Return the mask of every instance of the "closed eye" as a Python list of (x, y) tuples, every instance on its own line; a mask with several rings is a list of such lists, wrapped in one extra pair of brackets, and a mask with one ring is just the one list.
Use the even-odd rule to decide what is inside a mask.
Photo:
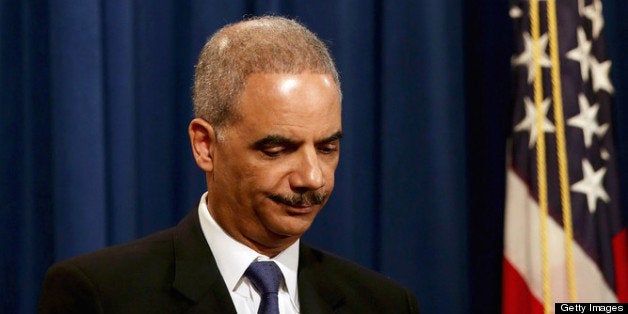
[(293, 151), (298, 145), (296, 142), (284, 137), (276, 135), (270, 135), (266, 137), (253, 143), (252, 148), (263, 153), (265, 155), (269, 157), (276, 157), (287, 152)]
[(335, 141), (328, 143), (319, 144), (317, 148), (321, 153), (326, 154), (330, 154), (338, 151), (339, 149), (339, 141), (335, 140), (337, 141)]
[(342, 133), (343, 132), (339, 131), (329, 137), (324, 139), (317, 144), (317, 149), (321, 152), (326, 154), (330, 154), (338, 151), (340, 146), (340, 140), (342, 137)]
[(270, 157), (276, 157), (280, 155), (286, 151), (286, 148), (281, 146), (272, 146), (270, 147), (266, 147), (261, 149), (260, 151), (266, 155)]
[[(296, 151), (301, 143), (293, 139), (278, 135), (269, 135), (257, 141), (251, 145), (251, 148), (262, 153), (266, 156), (272, 158), (282, 156), (280, 155), (288, 153)], [(340, 141), (343, 132), (339, 131), (326, 138), (321, 140), (316, 143), (316, 149), (323, 154), (332, 154), (339, 151)]]

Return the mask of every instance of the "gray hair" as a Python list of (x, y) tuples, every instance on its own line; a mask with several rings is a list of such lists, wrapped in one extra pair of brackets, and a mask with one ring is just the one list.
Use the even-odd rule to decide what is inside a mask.
[(297, 21), (277, 16), (262, 16), (228, 25), (217, 31), (208, 41), (202, 49), (195, 71), (193, 94), (194, 112), (196, 117), (204, 119), (217, 128), (227, 125), (237, 118), (234, 108), (241, 93), (244, 89), (247, 76), (254, 73), (282, 73), (297, 74), (306, 71), (319, 74), (328, 74), (332, 76), (341, 95), (339, 76), (333, 60), (327, 46), (313, 33)]

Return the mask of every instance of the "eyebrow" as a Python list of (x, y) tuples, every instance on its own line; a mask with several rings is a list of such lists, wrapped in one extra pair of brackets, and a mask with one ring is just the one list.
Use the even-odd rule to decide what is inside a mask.
[[(282, 145), (286, 145), (290, 146), (299, 144), (298, 141), (279, 135), (269, 135), (253, 143), (251, 146), (256, 149), (260, 149), (271, 146)], [(328, 137), (321, 140), (316, 143), (330, 143), (341, 139), (343, 134), (342, 131), (337, 131), (337, 132)]]
[(257, 141), (252, 144), (252, 147), (256, 149), (262, 149), (266, 147), (274, 146), (279, 145), (296, 145), (296, 141), (283, 136), (277, 135), (269, 135)]
[(341, 139), (343, 135), (342, 131), (337, 131), (337, 132), (326, 138), (318, 142), (321, 143), (329, 143), (340, 140)]

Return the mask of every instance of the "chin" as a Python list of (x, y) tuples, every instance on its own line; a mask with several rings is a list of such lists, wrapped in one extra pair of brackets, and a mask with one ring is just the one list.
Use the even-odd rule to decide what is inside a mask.
[(283, 236), (292, 237), (299, 237), (307, 231), (311, 226), (318, 211), (305, 215), (292, 215), (281, 217), (274, 225), (275, 228), (270, 229), (275, 233)]

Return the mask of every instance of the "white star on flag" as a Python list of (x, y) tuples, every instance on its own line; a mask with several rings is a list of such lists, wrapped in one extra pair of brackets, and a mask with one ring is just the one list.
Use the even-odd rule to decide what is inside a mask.
[(603, 160), (607, 161), (609, 160), (611, 155), (610, 154), (607, 149), (601, 149), (600, 151), (600, 155)]
[[(524, 98), (525, 105), (525, 109), (526, 115), (522, 121), (517, 124), (514, 128), (515, 131), (528, 131), (530, 134), (529, 143), (529, 147), (532, 148), (536, 142), (537, 134), (538, 134), (537, 127), (537, 112), (536, 108), (534, 104), (528, 96)], [(546, 132), (553, 133), (555, 129), (554, 125), (547, 118), (547, 113), (550, 106), (551, 99), (547, 98), (541, 103), (541, 107), (543, 118), (543, 131)]]
[(588, 40), (585, 32), (582, 27), (578, 27), (577, 32), (578, 47), (577, 47), (570, 51), (566, 54), (567, 58), (579, 62), (580, 64), (581, 78), (582, 76), (583, 81), (588, 81), (589, 77), (590, 63), (590, 54), (592, 46), (592, 42)]
[(609, 75), (610, 69), (612, 63), (610, 60), (600, 63), (594, 57), (590, 57), (590, 62), (592, 74), (592, 78), (593, 90), (596, 92), (600, 90), (605, 90), (612, 95), (614, 92), (614, 88), (611, 83)]
[(582, 93), (578, 95), (580, 112), (578, 115), (573, 117), (568, 120), (568, 125), (581, 128), (583, 133), (584, 139), (585, 147), (589, 148), (592, 143), (592, 139), (594, 134), (600, 137), (604, 136), (608, 128), (608, 123), (600, 126), (597, 121), (597, 115), (599, 110), (599, 106), (597, 103), (590, 107), (587, 97)]
[(584, 0), (578, 0), (578, 12), (580, 16), (583, 16), (584, 12)]
[(571, 186), (571, 191), (582, 193), (586, 195), (588, 208), (591, 213), (596, 212), (596, 204), (598, 198), (607, 203), (610, 199), (603, 186), (603, 180), (606, 173), (606, 168), (602, 166), (598, 171), (594, 171), (593, 167), (587, 159), (583, 159), (582, 163), (583, 175), (583, 179)]
[(584, 16), (591, 20), (592, 24), (592, 28), (593, 38), (596, 39), (598, 38), (600, 33), (604, 26), (604, 18), (602, 12), (602, 4), (601, 0), (594, 0), (592, 4), (583, 8), (582, 13)]
[[(511, 62), (514, 66), (521, 65), (526, 65), (528, 70), (528, 83), (534, 82), (535, 73), (535, 69), (533, 59), (533, 41), (529, 33), (523, 33), (524, 45), (524, 51), (519, 55), (513, 58)], [(541, 53), (539, 63), (543, 67), (548, 68), (551, 66), (551, 62), (546, 52), (547, 47), (548, 43), (548, 34), (544, 33), (538, 40), (539, 49)]]
[(518, 18), (522, 17), (523, 13), (521, 9), (519, 7), (515, 6), (514, 6), (510, 8), (509, 12), (509, 16), (514, 19), (514, 18)]

